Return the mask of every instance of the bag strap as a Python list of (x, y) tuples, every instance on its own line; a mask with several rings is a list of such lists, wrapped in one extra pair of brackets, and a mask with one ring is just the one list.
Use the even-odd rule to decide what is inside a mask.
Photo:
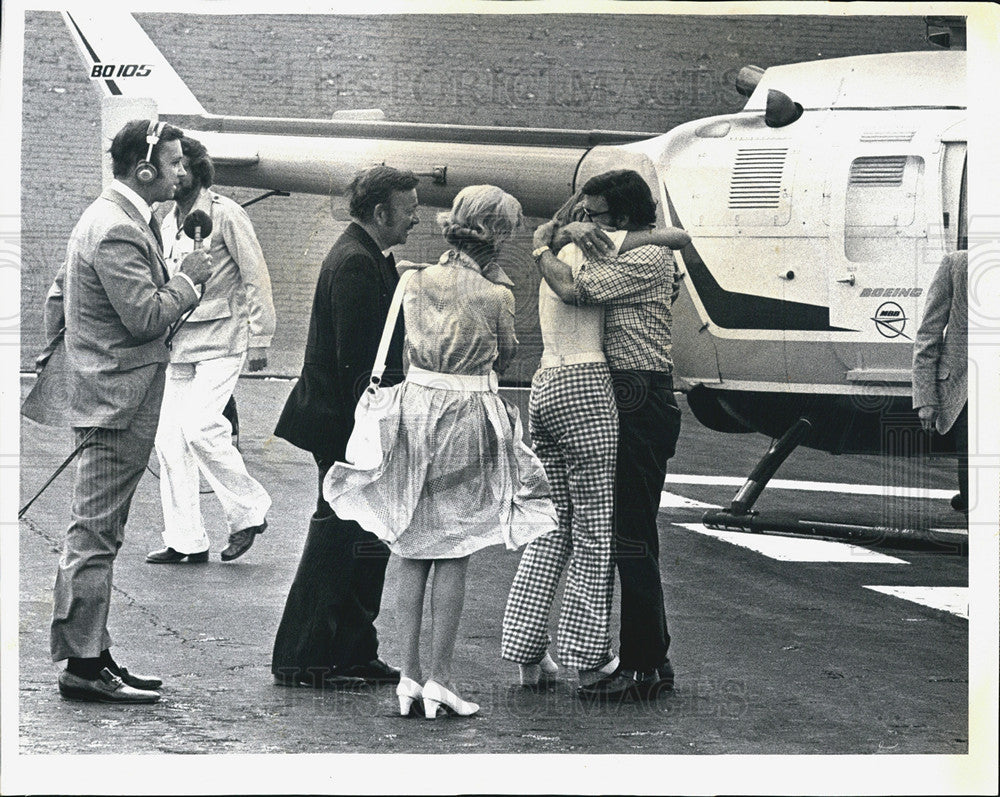
[(417, 269), (407, 269), (401, 276), (393, 295), (373, 367), (371, 375), (371, 382), (370, 387), (379, 385), (386, 366), (388, 351), (401, 307), (404, 291), (410, 279)]

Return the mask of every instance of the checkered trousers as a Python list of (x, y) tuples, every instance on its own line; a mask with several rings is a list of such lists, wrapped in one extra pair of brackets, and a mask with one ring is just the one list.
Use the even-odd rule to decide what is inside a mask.
[(559, 528), (528, 544), (521, 559), (509, 595), (502, 627), (502, 658), (526, 665), (540, 660), (551, 642), (548, 631), (550, 611), (563, 570), (568, 571), (558, 624), (558, 655), (564, 666), (587, 670), (605, 664), (611, 657), (610, 618), (614, 581), (612, 553), (613, 519), (613, 491), (618, 431), (618, 417), (608, 369), (604, 363), (588, 363), (541, 370), (534, 376), (529, 405), (529, 425), (534, 449), (544, 466), (558, 514)]

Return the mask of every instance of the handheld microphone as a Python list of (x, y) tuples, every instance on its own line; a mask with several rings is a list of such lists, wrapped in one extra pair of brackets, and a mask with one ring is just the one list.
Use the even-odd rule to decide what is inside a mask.
[[(184, 233), (195, 242), (195, 250), (201, 250), (203, 238), (211, 234), (213, 226), (212, 218), (204, 210), (194, 210), (186, 216), (183, 225)], [(197, 307), (197, 303), (174, 325), (166, 337), (164, 343), (169, 349), (173, 338)]]
[(186, 217), (183, 224), (183, 229), (186, 235), (195, 241), (195, 249), (201, 249), (203, 238), (211, 234), (213, 227), (213, 223), (211, 217), (204, 211), (199, 209), (191, 212)]

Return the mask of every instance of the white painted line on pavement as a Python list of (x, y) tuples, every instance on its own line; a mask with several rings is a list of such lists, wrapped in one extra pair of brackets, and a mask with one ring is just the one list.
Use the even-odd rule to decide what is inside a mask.
[(701, 524), (690, 524), (684, 523), (675, 525), (728, 542), (735, 545), (753, 550), (765, 556), (782, 561), (805, 562), (837, 562), (910, 564), (904, 560), (874, 551), (868, 548), (851, 544), (817, 539), (762, 534), (749, 532), (729, 531), (709, 529)]
[(865, 588), (954, 614), (968, 620), (968, 587), (958, 587), (873, 586), (865, 585)]
[[(949, 499), (955, 494), (955, 490), (926, 489), (910, 487), (805, 481), (778, 479), (771, 479), (765, 489), (783, 489), (809, 491), (844, 493), (858, 495), (905, 497), (929, 499)], [(741, 487), (746, 481), (745, 477), (676, 474), (668, 474), (664, 484), (684, 484)]]
[(697, 509), (720, 508), (720, 506), (701, 502), (690, 498), (665, 491), (661, 491), (660, 508), (688, 508)]

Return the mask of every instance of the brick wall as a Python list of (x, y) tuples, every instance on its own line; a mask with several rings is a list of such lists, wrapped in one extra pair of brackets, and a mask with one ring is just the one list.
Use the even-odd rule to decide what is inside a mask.
[[(928, 49), (922, 17), (581, 15), (397, 15), (373, 16), (270, 15), (210, 16), (142, 13), (136, 17), (209, 112), (236, 115), (328, 118), (337, 110), (379, 107), (394, 121), (663, 132), (687, 120), (740, 109), (744, 101), (731, 86), (736, 73), (744, 64), (770, 65), (866, 53)], [(68, 234), (80, 213), (100, 189), (99, 101), (59, 15), (53, 12), (27, 12), (25, 22), (22, 164), (22, 367), (29, 367), (42, 344), (41, 307), (45, 292), (62, 259)], [(318, 265), (348, 221), (342, 200), (303, 195), (267, 200), (249, 208), (271, 270), (279, 324), (269, 370), (292, 376), (299, 370)], [(515, 240), (507, 264), (518, 287), (518, 334), (523, 347), (510, 376), (527, 381), (539, 355), (536, 308), (537, 275), (525, 253), (530, 245), (530, 230)], [(397, 256), (421, 261), (435, 258), (442, 248), (431, 207)], [(257, 195), (252, 189), (222, 189), (240, 202)]]

